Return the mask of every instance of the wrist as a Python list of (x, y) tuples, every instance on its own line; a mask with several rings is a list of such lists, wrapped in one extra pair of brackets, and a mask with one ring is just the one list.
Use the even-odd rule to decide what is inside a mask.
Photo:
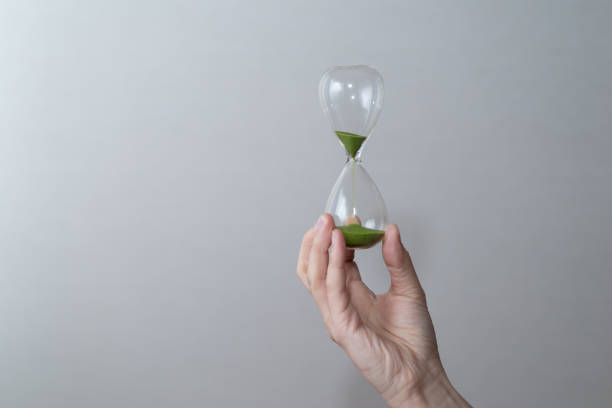
[(457, 391), (453, 386), (447, 376), (439, 360), (430, 366), (415, 385), (411, 387), (407, 387), (394, 395), (387, 397), (383, 396), (388, 404), (391, 408), (410, 408), (433, 407), (441, 408), (446, 407), (471, 407)]

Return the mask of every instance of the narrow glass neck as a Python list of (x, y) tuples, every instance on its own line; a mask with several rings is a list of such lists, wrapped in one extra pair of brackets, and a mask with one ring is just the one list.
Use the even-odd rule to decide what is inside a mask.
[(354, 156), (356, 157), (353, 157), (349, 154), (347, 152), (346, 157), (346, 162), (344, 163), (348, 163), (352, 161), (358, 164), (361, 164), (362, 160), (361, 159), (361, 154), (359, 151), (359, 153)]

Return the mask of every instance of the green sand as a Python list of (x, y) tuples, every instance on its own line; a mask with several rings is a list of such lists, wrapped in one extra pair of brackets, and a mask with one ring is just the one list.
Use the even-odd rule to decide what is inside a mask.
[(366, 137), (358, 135), (351, 133), (339, 131), (335, 131), (338, 137), (352, 158), (355, 158), (356, 155), (363, 143), (366, 139)]
[(338, 226), (336, 228), (342, 231), (347, 247), (360, 248), (367, 248), (372, 246), (381, 240), (385, 232), (380, 230), (372, 229), (363, 227), (357, 224), (351, 224), (347, 226)]

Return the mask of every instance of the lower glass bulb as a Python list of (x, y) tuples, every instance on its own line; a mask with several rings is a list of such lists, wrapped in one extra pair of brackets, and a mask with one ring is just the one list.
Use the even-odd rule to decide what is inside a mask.
[(343, 233), (348, 248), (368, 248), (379, 242), (383, 237), (387, 222), (387, 211), (382, 196), (374, 182), (362, 165), (360, 160), (349, 158), (331, 191), (327, 203), (325, 211), (332, 215), (336, 225)]

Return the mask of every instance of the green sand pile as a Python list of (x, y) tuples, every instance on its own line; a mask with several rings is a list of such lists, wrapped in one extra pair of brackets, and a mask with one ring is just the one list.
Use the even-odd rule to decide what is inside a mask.
[(347, 246), (357, 248), (367, 248), (372, 246), (381, 240), (385, 232), (380, 230), (372, 229), (363, 227), (357, 224), (352, 224), (345, 226), (341, 226), (335, 227), (342, 232)]
[(358, 135), (351, 133), (339, 131), (335, 131), (338, 137), (352, 158), (356, 158), (355, 157), (361, 146), (366, 139), (366, 137)]

